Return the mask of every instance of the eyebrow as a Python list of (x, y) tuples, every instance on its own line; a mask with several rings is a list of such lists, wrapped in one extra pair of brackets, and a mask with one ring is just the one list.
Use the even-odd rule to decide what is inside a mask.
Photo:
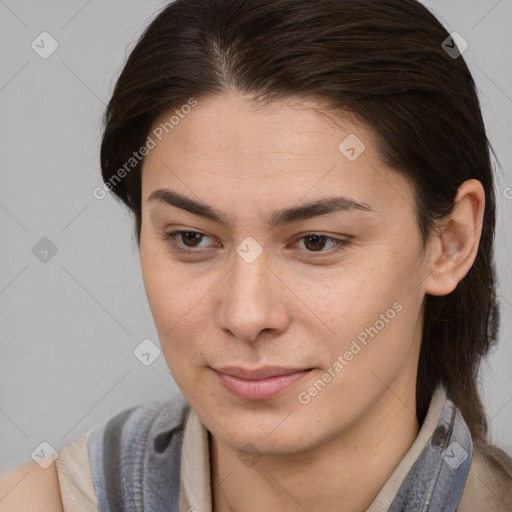
[[(363, 211), (370, 212), (374, 211), (368, 204), (359, 202), (343, 196), (336, 196), (322, 199), (301, 205), (279, 210), (275, 212), (269, 217), (268, 224), (272, 229), (280, 225), (302, 220), (306, 220), (314, 217), (341, 212)], [(228, 225), (227, 218), (223, 213), (204, 203), (190, 198), (168, 189), (157, 189), (150, 194), (148, 202), (155, 201), (176, 207), (187, 211), (195, 215), (226, 225)]]

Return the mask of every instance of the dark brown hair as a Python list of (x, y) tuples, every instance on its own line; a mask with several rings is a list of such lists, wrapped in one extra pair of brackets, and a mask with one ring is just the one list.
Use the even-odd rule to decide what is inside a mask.
[(468, 273), (449, 296), (426, 296), (424, 329), (417, 382), (417, 415), (421, 425), (436, 385), (442, 381), (463, 414), (474, 438), (487, 439), (487, 421), (478, 391), (478, 373), (481, 359), (496, 341), (499, 319), (495, 287), (493, 248), (496, 208), (490, 150), (474, 81), (462, 56), (450, 55), (442, 46), (450, 35), (426, 7), (414, 0), (177, 0), (162, 9), (141, 36), (125, 64), (105, 113), (101, 160), (104, 181), (135, 215), (137, 240), (140, 245), (141, 209), (141, 163), (115, 184), (111, 180), (137, 149), (145, 144), (152, 125), (161, 114), (186, 104), (191, 99), (237, 91), (264, 102), (293, 97), (325, 99), (334, 112), (350, 112), (376, 132), (381, 160), (406, 176), (415, 188), (418, 223), (424, 244), (437, 220), (450, 213), (458, 187), (469, 178), (481, 181), (486, 197), (483, 230), (476, 260)]

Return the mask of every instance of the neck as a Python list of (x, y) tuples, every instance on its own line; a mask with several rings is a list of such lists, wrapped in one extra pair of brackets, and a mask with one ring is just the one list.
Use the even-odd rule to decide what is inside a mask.
[(275, 455), (264, 454), (253, 466), (244, 465), (236, 452), (212, 436), (210, 445), (213, 512), (258, 512), (266, 510), (325, 512), (326, 508), (343, 512), (363, 512), (368, 508), (417, 437), (419, 428), (415, 412), (415, 386), (393, 386), (399, 389), (389, 389), (364, 417), (348, 430), (329, 442), (314, 447), (306, 452)]

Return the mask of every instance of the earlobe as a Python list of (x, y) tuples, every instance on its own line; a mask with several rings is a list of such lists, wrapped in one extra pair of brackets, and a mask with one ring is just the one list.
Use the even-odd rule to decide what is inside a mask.
[(481, 236), (485, 201), (485, 195), (482, 184), (478, 180), (472, 179), (464, 182), (459, 188), (455, 200), (455, 204), (452, 212), (447, 219), (443, 219), (442, 227), (433, 237), (431, 241), (434, 245), (435, 250), (431, 251), (430, 272), (424, 283), (425, 292), (431, 295), (446, 295), (452, 292), (469, 271), (475, 260)]

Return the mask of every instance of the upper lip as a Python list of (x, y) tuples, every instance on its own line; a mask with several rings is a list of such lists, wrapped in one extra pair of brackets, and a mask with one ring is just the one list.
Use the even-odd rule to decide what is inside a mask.
[(265, 367), (254, 369), (248, 369), (230, 366), (230, 367), (213, 368), (216, 371), (233, 376), (246, 379), (262, 379), (277, 376), (286, 375), (309, 370), (311, 368), (295, 368), (273, 367)]

